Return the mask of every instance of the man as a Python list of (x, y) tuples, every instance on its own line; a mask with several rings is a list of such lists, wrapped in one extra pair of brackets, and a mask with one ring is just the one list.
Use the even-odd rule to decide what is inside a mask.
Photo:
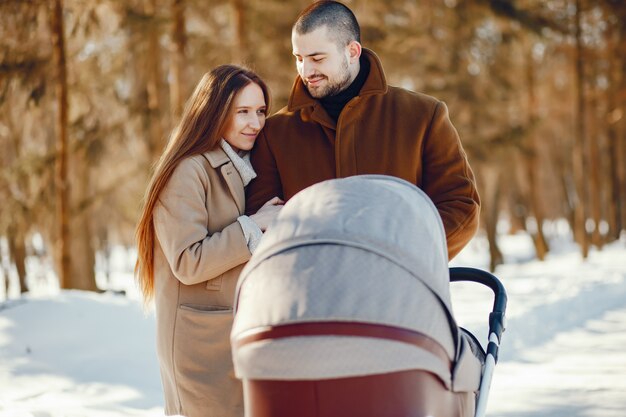
[(252, 162), (258, 176), (247, 188), (247, 212), (253, 213), (272, 197), (277, 196), (287, 200), (299, 191), (315, 183), (334, 178), (363, 174), (383, 174), (399, 177), (415, 184), (427, 193), (437, 207), (445, 228), (450, 259), (460, 251), (477, 231), (480, 204), (473, 175), (456, 131), (449, 119), (445, 104), (432, 97), (388, 85), (379, 58), (371, 51), (361, 47), (359, 25), (353, 13), (343, 4), (332, 1), (320, 1), (312, 4), (300, 14), (292, 30), (292, 45), (298, 73), (287, 106), (268, 119), (252, 153)]

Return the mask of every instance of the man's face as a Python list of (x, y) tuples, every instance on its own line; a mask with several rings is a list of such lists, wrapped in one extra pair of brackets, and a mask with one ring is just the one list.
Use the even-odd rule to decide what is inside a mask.
[(328, 28), (324, 26), (305, 34), (292, 33), (292, 46), (298, 73), (313, 98), (320, 98), (335, 95), (349, 86), (352, 81), (350, 70), (350, 56), (347, 46), (341, 47), (328, 34)]

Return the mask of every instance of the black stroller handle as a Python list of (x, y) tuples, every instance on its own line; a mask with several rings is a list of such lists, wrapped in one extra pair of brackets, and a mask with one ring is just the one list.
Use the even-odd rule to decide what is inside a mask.
[(503, 285), (499, 279), (490, 273), (486, 271), (474, 268), (464, 267), (452, 267), (450, 270), (450, 282), (469, 281), (479, 283), (489, 287), (494, 293), (494, 302), (492, 311), (489, 317), (489, 333), (495, 333), (500, 342), (501, 336), (505, 329), (505, 314), (507, 303), (507, 294)]

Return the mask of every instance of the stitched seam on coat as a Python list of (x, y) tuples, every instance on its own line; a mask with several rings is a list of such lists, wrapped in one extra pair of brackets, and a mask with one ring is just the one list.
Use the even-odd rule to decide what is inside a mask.
[(426, 142), (430, 137), (431, 132), (434, 121), (436, 115), (441, 102), (437, 101), (436, 105), (432, 114), (428, 125), (428, 129), (426, 131), (424, 135), (424, 139), (422, 142), (421, 147), (421, 151), (422, 157), (424, 154), (424, 149)]

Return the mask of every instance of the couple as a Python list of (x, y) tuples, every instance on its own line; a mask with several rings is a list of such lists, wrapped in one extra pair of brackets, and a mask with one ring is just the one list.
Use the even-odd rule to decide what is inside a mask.
[(472, 237), (478, 225), (479, 201), (473, 176), (456, 131), (449, 119), (445, 105), (434, 98), (387, 85), (380, 61), (374, 53), (361, 47), (358, 21), (347, 7), (335, 1), (315, 2), (300, 14), (292, 30), (292, 43), (298, 74), (287, 107), (265, 121), (269, 110), (269, 92), (264, 82), (254, 73), (234, 65), (219, 66), (203, 77), (190, 99), (151, 180), (137, 232), (138, 248), (137, 275), (146, 300), (155, 299), (157, 319), (157, 347), (166, 402), (165, 413), (189, 416), (243, 416), (241, 385), (233, 376), (229, 339), (234, 292), (238, 276), (266, 229), (285, 201), (307, 186), (327, 179), (362, 174), (388, 174), (408, 180), (425, 191), (439, 210), (446, 232), (449, 256), (453, 257)]

